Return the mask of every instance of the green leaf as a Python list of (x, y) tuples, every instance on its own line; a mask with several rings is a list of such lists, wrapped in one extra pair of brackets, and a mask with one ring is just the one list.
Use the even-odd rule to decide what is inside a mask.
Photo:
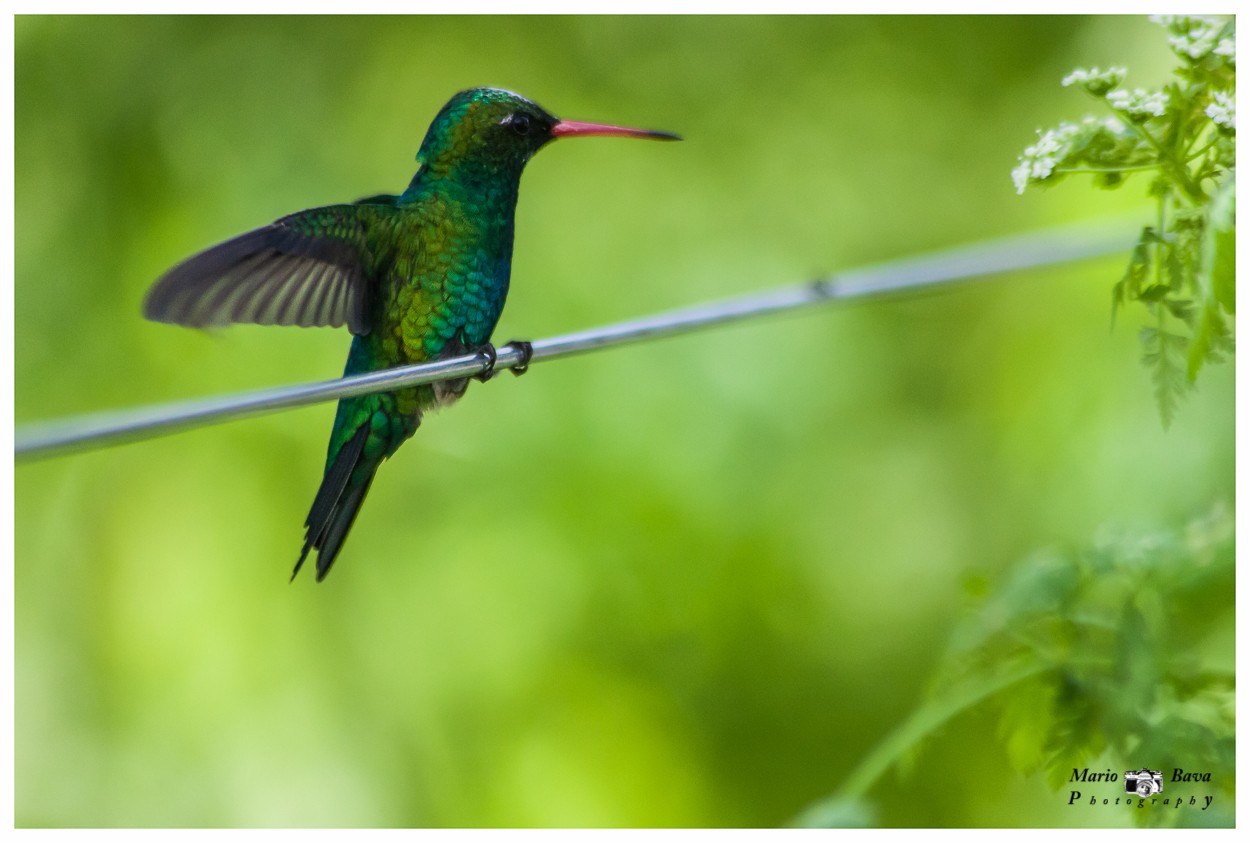
[(1193, 302), (1188, 299), (1179, 299), (1165, 298), (1159, 303), (1175, 318), (1192, 328), (1194, 321), (1194, 309)]
[(1139, 337), (1143, 348), (1142, 363), (1150, 370), (1157, 403), (1164, 428), (1168, 429), (1174, 419), (1177, 406), (1189, 387), (1189, 382), (1186, 376), (1186, 368), (1181, 364), (1190, 341), (1184, 336), (1152, 327), (1142, 327)]
[(1167, 285), (1170, 291), (1177, 292), (1184, 288), (1186, 275), (1186, 264), (1183, 260), (1184, 250), (1180, 244), (1174, 242), (1162, 247), (1164, 258), (1164, 267), (1168, 281)]
[(1193, 340), (1187, 356), (1187, 375), (1191, 383), (1195, 382), (1198, 373), (1204, 363), (1209, 362), (1218, 363), (1223, 361), (1223, 353), (1231, 353), (1233, 349), (1233, 341), (1224, 316), (1214, 301), (1208, 301), (1202, 308), (1195, 328)]
[(1110, 699), (1112, 716), (1131, 730), (1140, 725), (1142, 716), (1151, 709), (1159, 682), (1158, 647), (1157, 635), (1134, 601), (1130, 600), (1124, 606), (1119, 618), (1114, 649), (1114, 681), (1120, 690)]
[(1049, 757), (1046, 748), (1055, 725), (1055, 689), (1053, 681), (1043, 675), (1022, 683), (1005, 696), (997, 731), (1013, 767), (1024, 775), (1029, 775), (1038, 770)]
[(1142, 284), (1148, 276), (1151, 266), (1151, 251), (1148, 245), (1156, 238), (1152, 228), (1145, 227), (1133, 249), (1128, 266), (1123, 276), (1113, 289), (1113, 321), (1119, 304), (1140, 298)]
[(1213, 196), (1203, 249), (1202, 261), (1203, 271), (1207, 278), (1214, 298), (1227, 313), (1235, 314), (1235, 173), (1230, 171)]
[(1186, 374), (1190, 382), (1194, 383), (1201, 368), (1206, 362), (1221, 362), (1225, 353), (1231, 354), (1234, 350), (1231, 333), (1224, 315), (1235, 313), (1235, 175), (1230, 171), (1214, 193), (1202, 231), (1203, 235), (1195, 278), (1202, 305), (1187, 358)]

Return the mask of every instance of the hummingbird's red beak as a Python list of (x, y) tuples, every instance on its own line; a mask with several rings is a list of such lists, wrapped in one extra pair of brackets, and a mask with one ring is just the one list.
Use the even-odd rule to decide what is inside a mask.
[(551, 130), (552, 138), (558, 138), (568, 136), (607, 136), (630, 137), (663, 140), (682, 140), (678, 135), (667, 132), (629, 128), (611, 125), (562, 120), (554, 125)]

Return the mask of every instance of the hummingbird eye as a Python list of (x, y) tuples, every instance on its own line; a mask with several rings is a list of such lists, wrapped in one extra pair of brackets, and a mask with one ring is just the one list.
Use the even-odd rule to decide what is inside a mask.
[(517, 112), (510, 116), (508, 123), (514, 132), (520, 136), (525, 136), (529, 134), (531, 130), (531, 121), (530, 116), (522, 112)]

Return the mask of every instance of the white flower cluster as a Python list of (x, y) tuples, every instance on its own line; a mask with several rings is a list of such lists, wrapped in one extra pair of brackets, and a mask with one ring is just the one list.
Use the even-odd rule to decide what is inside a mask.
[(1018, 194), (1022, 194), (1030, 181), (1047, 179), (1053, 172), (1056, 166), (1069, 152), (1072, 140), (1081, 133), (1093, 129), (1102, 129), (1117, 135), (1126, 129), (1121, 122), (1113, 117), (1101, 121), (1091, 116), (1086, 116), (1080, 125), (1065, 121), (1056, 128), (1045, 131), (1038, 130), (1039, 139), (1037, 143), (1026, 148), (1011, 176)]
[(1075, 84), (1085, 88), (1095, 95), (1101, 95), (1117, 86), (1124, 80), (1127, 70), (1123, 67), (1111, 67), (1104, 71), (1095, 66), (1091, 69), (1078, 68), (1062, 79), (1062, 84), (1065, 88)]
[(1214, 102), (1208, 105), (1205, 112), (1216, 124), (1231, 131), (1235, 130), (1235, 101), (1233, 96), (1221, 91), (1215, 91), (1213, 95)]
[(1227, 57), (1232, 64), (1235, 60), (1235, 44), (1232, 38), (1221, 38), (1220, 34), (1223, 27), (1223, 21), (1211, 17), (1158, 15), (1150, 18), (1154, 22), (1170, 29), (1175, 33), (1168, 40), (1173, 49), (1178, 55), (1197, 61), (1212, 53)]
[(1110, 107), (1125, 114), (1136, 122), (1142, 122), (1152, 116), (1161, 116), (1165, 113), (1169, 98), (1167, 92), (1148, 92), (1140, 87), (1131, 92), (1124, 90), (1115, 90), (1108, 93), (1106, 99)]
[(1023, 155), (1019, 158), (1020, 165), (1011, 172), (1018, 194), (1022, 194), (1031, 179), (1045, 179), (1052, 173), (1055, 165), (1067, 150), (1070, 139), (1079, 132), (1079, 127), (1074, 124), (1064, 122), (1056, 129), (1047, 130), (1044, 134), (1038, 129), (1039, 139), (1037, 143), (1026, 148)]

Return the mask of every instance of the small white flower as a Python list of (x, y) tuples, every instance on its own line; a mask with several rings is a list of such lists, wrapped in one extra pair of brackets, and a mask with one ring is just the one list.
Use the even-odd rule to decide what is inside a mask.
[(1075, 83), (1083, 83), (1089, 79), (1091, 75), (1099, 72), (1097, 67), (1090, 70), (1080, 68), (1074, 69), (1071, 73), (1063, 78), (1061, 83), (1063, 87), (1067, 87)]
[(1168, 94), (1164, 92), (1155, 92), (1142, 100), (1141, 109), (1146, 112), (1155, 116), (1161, 116), (1165, 113), (1169, 100)]
[(1215, 54), (1227, 57), (1231, 63), (1235, 62), (1235, 42), (1233, 38), (1222, 38), (1212, 52)]
[(1180, 16), (1163, 24), (1176, 33), (1168, 38), (1169, 43), (1178, 55), (1197, 61), (1208, 55), (1217, 49), (1217, 38), (1221, 48), (1225, 39), (1218, 39), (1224, 22), (1214, 18), (1197, 16), (1186, 17)]
[(1111, 108), (1124, 113), (1131, 118), (1137, 118), (1136, 122), (1142, 122), (1150, 116), (1161, 116), (1165, 113), (1169, 98), (1167, 92), (1148, 92), (1144, 89), (1138, 88), (1133, 91), (1121, 90), (1111, 91), (1106, 95), (1106, 99)]
[(1081, 86), (1091, 93), (1099, 97), (1122, 82), (1126, 74), (1126, 69), (1122, 67), (1111, 67), (1104, 71), (1095, 66), (1091, 69), (1078, 68), (1062, 79), (1062, 86), (1067, 87), (1075, 84)]
[(1235, 131), (1235, 101), (1233, 97), (1225, 92), (1218, 91), (1213, 94), (1214, 102), (1208, 105), (1205, 112), (1217, 125)]
[(1011, 176), (1017, 190), (1018, 195), (1023, 194), (1028, 183), (1029, 175), (1029, 164), (1025, 162), (1021, 159), (1022, 163), (1012, 170)]
[(1044, 180), (1052, 174), (1056, 165), (1067, 152), (1072, 138), (1082, 130), (1080, 125), (1064, 122), (1058, 128), (1045, 131), (1038, 130), (1039, 137), (1037, 143), (1026, 148), (1019, 159), (1020, 163), (1012, 172), (1012, 179), (1016, 186), (1018, 194), (1022, 194), (1030, 180)]

